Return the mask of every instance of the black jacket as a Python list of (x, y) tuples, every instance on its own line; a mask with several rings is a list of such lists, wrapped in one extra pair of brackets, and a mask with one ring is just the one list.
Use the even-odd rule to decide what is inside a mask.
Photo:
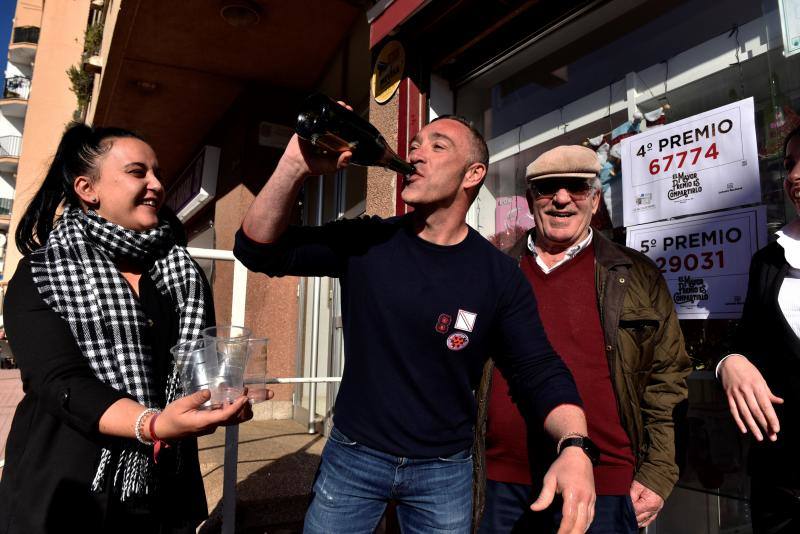
[(736, 349), (747, 357), (761, 372), (774, 394), (784, 399), (784, 404), (775, 406), (781, 429), (776, 442), (765, 441), (754, 445), (750, 452), (748, 465), (750, 474), (782, 484), (800, 488), (800, 341), (787, 322), (778, 305), (779, 290), (789, 268), (783, 249), (776, 241), (755, 253), (751, 262), (747, 295), (743, 312)]
[[(182, 461), (189, 462), (181, 477), (161, 474), (162, 495), (160, 499), (123, 505), (111, 497), (109, 492), (91, 493), (90, 487), (102, 446), (114, 447), (116, 439), (98, 434), (98, 423), (101, 416), (115, 401), (128, 396), (97, 379), (78, 347), (67, 323), (43, 301), (33, 282), (28, 258), (22, 260), (8, 287), (4, 311), (7, 334), (20, 368), (25, 396), (18, 406), (12, 424), (6, 448), (6, 463), (0, 483), (0, 533), (31, 533), (64, 531), (99, 532), (122, 531), (132, 527), (136, 517), (153, 518), (152, 513), (168, 522), (198, 524), (208, 514), (195, 446), (187, 448), (193, 452)], [(178, 339), (178, 318), (172, 303), (158, 291), (150, 278), (144, 273), (140, 279), (139, 298), (144, 312), (154, 325), (142, 334), (152, 347), (158, 374), (164, 381), (169, 363), (169, 349)], [(160, 458), (159, 467), (171, 461), (169, 454)]]

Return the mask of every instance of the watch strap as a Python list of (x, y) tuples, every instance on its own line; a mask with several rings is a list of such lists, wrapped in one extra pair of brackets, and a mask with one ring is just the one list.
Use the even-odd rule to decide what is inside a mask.
[(591, 440), (588, 436), (566, 436), (560, 440), (557, 449), (557, 453), (560, 454), (566, 447), (575, 446), (580, 448), (587, 456), (593, 465), (597, 465), (599, 461), (599, 450), (595, 444)]

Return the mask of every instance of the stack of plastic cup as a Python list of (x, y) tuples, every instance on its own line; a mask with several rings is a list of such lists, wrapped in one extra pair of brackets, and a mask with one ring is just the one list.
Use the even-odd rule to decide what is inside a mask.
[(248, 397), (251, 403), (266, 401), (267, 343), (267, 338), (252, 338), (250, 330), (244, 327), (234, 326), (217, 326), (203, 329), (201, 338), (176, 345), (171, 349), (186, 395), (205, 389), (211, 390), (211, 398), (202, 408), (217, 408), (226, 403), (230, 403), (243, 394), (246, 383), (248, 387)]

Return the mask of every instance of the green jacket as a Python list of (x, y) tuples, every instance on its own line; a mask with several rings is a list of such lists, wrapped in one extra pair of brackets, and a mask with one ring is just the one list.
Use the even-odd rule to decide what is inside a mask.
[[(680, 475), (676, 462), (673, 409), (687, 398), (686, 378), (691, 368), (672, 298), (660, 271), (650, 259), (635, 250), (616, 244), (595, 230), (593, 240), (595, 259), (595, 277), (598, 302), (612, 384), (616, 393), (620, 421), (632, 445), (635, 464), (635, 479), (666, 500)], [(486, 366), (477, 395), (478, 403), (475, 450), (474, 518), (477, 529), (484, 505), (485, 469), (484, 443), (488, 402), (493, 364), (491, 359)], [(508, 253), (521, 259), (528, 252), (526, 235)]]

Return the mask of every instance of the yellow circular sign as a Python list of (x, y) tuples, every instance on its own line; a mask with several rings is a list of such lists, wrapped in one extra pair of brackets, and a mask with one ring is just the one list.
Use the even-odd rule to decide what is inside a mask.
[(390, 100), (399, 86), (403, 76), (405, 64), (405, 52), (402, 44), (396, 40), (386, 43), (376, 59), (371, 79), (371, 85), (372, 93), (375, 99), (379, 104), (383, 104)]

